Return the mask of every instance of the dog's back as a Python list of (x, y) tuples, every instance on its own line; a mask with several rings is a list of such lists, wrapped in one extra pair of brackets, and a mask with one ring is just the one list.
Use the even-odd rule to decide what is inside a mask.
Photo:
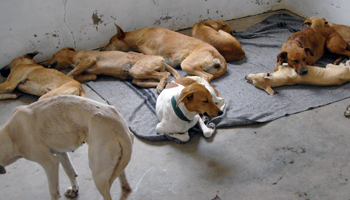
[(228, 62), (238, 60), (242, 58), (245, 54), (244, 50), (243, 50), (241, 45), (237, 39), (232, 36), (232, 29), (225, 21), (221, 22), (209, 20), (210, 21), (205, 21), (196, 23), (193, 27), (191, 33), (192, 36), (210, 44), (216, 48), (224, 57)]

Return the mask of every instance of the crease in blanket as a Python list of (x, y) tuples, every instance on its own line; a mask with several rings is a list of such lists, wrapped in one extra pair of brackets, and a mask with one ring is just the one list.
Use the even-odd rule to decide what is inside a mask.
[[(245, 57), (240, 60), (228, 63), (226, 73), (222, 76), (211, 81), (211, 84), (215, 86), (225, 100), (226, 106), (223, 115), (214, 118), (209, 122), (214, 122), (217, 128), (237, 126), (268, 122), (284, 116), (304, 111), (308, 109), (324, 105), (350, 97), (350, 83), (339, 86), (323, 87), (303, 85), (285, 86), (274, 88), (276, 94), (272, 96), (268, 95), (265, 91), (259, 89), (245, 80), (245, 76), (251, 73), (270, 72), (274, 70), (276, 61), (282, 45), (287, 38), (291, 33), (306, 27), (300, 27), (304, 20), (287, 14), (276, 14), (267, 18), (263, 21), (254, 25), (245, 31), (234, 33), (234, 35), (241, 44), (246, 53)], [(126, 82), (107, 77), (100, 77), (95, 81), (88, 82), (89, 86), (112, 105), (126, 118), (131, 130), (139, 137), (151, 141), (158, 141), (169, 140), (165, 135), (156, 133), (155, 127), (159, 121), (155, 112), (155, 105), (158, 94), (154, 88), (145, 89), (134, 86), (130, 82)], [(336, 58), (326, 56), (316, 62), (317, 66), (324, 67), (329, 63), (333, 63)], [(190, 132), (191, 137), (194, 133), (200, 133), (199, 129), (195, 127)], [(178, 70), (181, 76), (185, 76), (185, 72)]]

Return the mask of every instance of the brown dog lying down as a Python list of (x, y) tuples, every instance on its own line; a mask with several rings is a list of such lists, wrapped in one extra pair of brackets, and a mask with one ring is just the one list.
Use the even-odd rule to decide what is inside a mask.
[(227, 66), (224, 57), (211, 45), (198, 39), (160, 27), (150, 27), (128, 32), (124, 32), (119, 26), (115, 25), (117, 29), (117, 34), (112, 37), (109, 43), (102, 49), (106, 51), (110, 50), (129, 51), (133, 51), (140, 52), (147, 55), (159, 55), (163, 57), (167, 63), (173, 67), (181, 66), (182, 70), (191, 75), (196, 75), (203, 78), (207, 81), (210, 81), (223, 75), (226, 71)]
[(209, 20), (197, 23), (193, 27), (191, 33), (192, 36), (210, 44), (216, 48), (220, 53), (222, 55), (223, 55), (227, 62), (234, 61), (241, 59), (245, 54), (244, 50), (239, 42), (236, 38), (232, 36), (233, 32), (232, 28), (223, 20), (219, 21), (215, 21)]
[(15, 99), (19, 97), (22, 93), (12, 92), (16, 89), (24, 93), (28, 93), (33, 95), (42, 96), (38, 99), (40, 100), (59, 95), (74, 95), (86, 97), (85, 91), (84, 90), (79, 82), (58, 71), (54, 69), (49, 69), (45, 68), (41, 65), (37, 64), (32, 58), (40, 52), (35, 52), (26, 54), (15, 59), (7, 66), (1, 69), (0, 72), (2, 76), (7, 77), (6, 81), (0, 84), (0, 99)]
[(295, 72), (288, 64), (279, 65), (278, 70), (272, 73), (271, 72), (267, 73), (250, 74), (246, 76), (247, 81), (253, 84), (257, 87), (266, 91), (269, 94), (273, 96), (274, 92), (271, 87), (276, 87), (286, 85), (290, 85), (301, 84), (323, 86), (340, 85), (350, 81), (350, 61), (348, 60), (345, 65), (342, 63), (339, 65), (329, 64), (324, 68), (313, 66), (306, 66), (308, 73), (304, 75), (300, 75)]
[(94, 182), (98, 190), (105, 200), (111, 200), (110, 189), (115, 179), (119, 176), (122, 190), (122, 195), (121, 199), (125, 199), (131, 191), (124, 173), (124, 170), (130, 160), (132, 151), (133, 135), (130, 131), (124, 119), (114, 107), (97, 102), (89, 99), (71, 95), (62, 95), (35, 102), (27, 106), (20, 106), (15, 109), (12, 116), (4, 125), (0, 127), (0, 174), (6, 173), (5, 167), (22, 158), (36, 162), (44, 168), (48, 181), (48, 186), (51, 196), (51, 200), (56, 200), (60, 198), (59, 183), (59, 163), (61, 163), (70, 181), (71, 185), (64, 194), (69, 197), (76, 197), (79, 187), (77, 181), (77, 175), (67, 152), (73, 151), (82, 145), (86, 142), (88, 145), (88, 152), (89, 164)]
[(350, 45), (350, 27), (345, 25), (336, 24), (328, 21), (324, 18), (321, 19), (314, 16), (305, 20), (302, 25), (306, 24), (307, 26), (312, 28), (319, 27), (331, 27), (340, 34), (345, 41)]
[(326, 47), (328, 51), (338, 55), (350, 57), (350, 51), (347, 50), (348, 45), (346, 41), (332, 28), (328, 27), (317, 27), (315, 28), (308, 28), (295, 33), (292, 33), (287, 39), (282, 46), (280, 54), (277, 56), (278, 62), (277, 60), (275, 71), (278, 70), (279, 63), (286, 63), (295, 70), (298, 74), (302, 75), (308, 72), (306, 65), (315, 65), (315, 62), (321, 58), (324, 54)]
[[(144, 55), (140, 53), (132, 52), (110, 51), (106, 52), (100, 51), (81, 51), (77, 52), (74, 48), (67, 47), (60, 50), (48, 61), (44, 65), (60, 70), (69, 67), (75, 68), (67, 74), (81, 82), (92, 80), (96, 80), (97, 75), (107, 75), (124, 80), (128, 80), (132, 79), (133, 83), (141, 87), (156, 87), (158, 93), (162, 91), (171, 73), (176, 79), (181, 77), (179, 73), (173, 68), (167, 64), (161, 56), (151, 55)], [(168, 73), (164, 70), (170, 71)]]

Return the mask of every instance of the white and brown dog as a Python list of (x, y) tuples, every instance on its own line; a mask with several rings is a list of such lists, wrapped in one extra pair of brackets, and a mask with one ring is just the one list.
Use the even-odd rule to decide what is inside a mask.
[(202, 78), (198, 77), (183, 77), (168, 84), (158, 97), (156, 105), (156, 110), (157, 116), (160, 122), (157, 124), (156, 129), (157, 133), (161, 133), (178, 140), (182, 142), (187, 142), (190, 138), (188, 130), (198, 124), (204, 135), (207, 138), (211, 137), (215, 131), (215, 124), (210, 123), (207, 127), (199, 114), (211, 117), (220, 115), (224, 112), (220, 108), (224, 108), (225, 105), (224, 100), (214, 87)]
[(265, 90), (268, 94), (273, 95), (274, 93), (272, 87), (276, 87), (286, 85), (304, 84), (311, 85), (323, 86), (340, 85), (350, 81), (350, 61), (347, 61), (345, 65), (342, 63), (339, 65), (329, 64), (324, 68), (313, 66), (306, 66), (308, 73), (304, 75), (300, 75), (296, 73), (294, 69), (293, 69), (286, 63), (277, 67), (277, 71), (273, 72), (265, 73), (250, 74), (246, 76), (247, 82), (254, 84), (258, 88)]
[(76, 179), (77, 176), (67, 152), (73, 151), (82, 145), (86, 142), (89, 148), (88, 150), (89, 164), (94, 182), (98, 190), (105, 200), (111, 200), (110, 189), (115, 179), (119, 176), (122, 189), (122, 195), (121, 199), (125, 199), (131, 191), (124, 173), (125, 168), (129, 162), (131, 157), (133, 139), (133, 135), (129, 129), (124, 119), (114, 107), (97, 102), (89, 99), (71, 95), (64, 95), (50, 98), (33, 103), (27, 106), (20, 106), (16, 108), (12, 116), (0, 129), (0, 174), (6, 173), (5, 167), (16, 161), (20, 158), (24, 158), (38, 163), (43, 167), (47, 176), (49, 189), (51, 196), (51, 200), (56, 200), (60, 197), (58, 169), (60, 163), (61, 163), (71, 183), (71, 187), (66, 191), (65, 195), (69, 197), (74, 197), (78, 192), (79, 187)]

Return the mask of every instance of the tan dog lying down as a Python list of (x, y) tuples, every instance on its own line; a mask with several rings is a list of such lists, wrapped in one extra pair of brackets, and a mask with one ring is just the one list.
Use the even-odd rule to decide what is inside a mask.
[(121, 199), (126, 199), (131, 190), (124, 174), (124, 169), (127, 165), (131, 157), (133, 139), (133, 135), (130, 131), (124, 119), (114, 107), (107, 105), (85, 98), (69, 95), (62, 95), (35, 102), (27, 106), (20, 106), (15, 109), (12, 116), (0, 129), (0, 174), (6, 173), (5, 167), (16, 161), (20, 158), (24, 158), (38, 163), (44, 168), (48, 181), (48, 186), (51, 196), (51, 200), (56, 200), (60, 197), (58, 172), (59, 170), (59, 163), (61, 163), (70, 181), (71, 185), (66, 192), (65, 195), (69, 197), (74, 197), (78, 192), (79, 187), (76, 179), (77, 175), (74, 169), (67, 152), (73, 151), (82, 145), (86, 142), (88, 145), (88, 152), (89, 164), (94, 182), (98, 190), (105, 200), (111, 200), (110, 189), (115, 179), (119, 176), (122, 190), (122, 195)]
[(272, 73), (271, 72), (267, 73), (250, 74), (246, 76), (246, 79), (257, 87), (266, 91), (269, 94), (273, 96), (274, 92), (271, 87), (276, 87), (286, 85), (304, 84), (311, 85), (323, 86), (340, 85), (350, 81), (350, 61), (348, 60), (345, 66), (342, 62), (340, 65), (329, 64), (324, 68), (313, 66), (307, 66), (308, 73), (304, 75), (300, 75), (296, 73), (294, 69), (285, 64), (278, 66), (278, 70)]
[[(53, 56), (45, 65), (50, 66), (58, 70), (61, 70), (68, 67), (73, 67), (74, 69), (67, 74), (80, 82), (92, 80), (96, 80), (97, 75), (107, 75), (124, 80), (132, 80), (133, 83), (141, 87), (156, 87), (158, 93), (162, 91), (171, 73), (176, 79), (181, 77), (179, 73), (165, 62), (161, 56), (151, 55), (144, 55), (140, 53), (132, 52), (110, 51), (106, 52), (100, 51), (81, 51), (77, 52), (74, 48), (63, 48), (55, 54)], [(170, 72), (165, 72), (166, 70)]]
[(345, 41), (350, 45), (350, 27), (345, 25), (336, 24), (328, 21), (324, 18), (321, 19), (314, 16), (305, 20), (302, 25), (306, 24), (307, 26), (312, 28), (321, 27), (331, 27), (340, 34)]
[(117, 33), (111, 38), (109, 43), (102, 49), (106, 51), (114, 50), (125, 51), (133, 51), (140, 52), (147, 55), (160, 55), (165, 59), (166, 63), (174, 67), (181, 66), (181, 69), (191, 75), (195, 75), (203, 78), (208, 82), (223, 75), (226, 71), (227, 66), (224, 57), (212, 46), (207, 43), (195, 38), (187, 36), (183, 34), (160, 27), (152, 27), (142, 28), (134, 31), (124, 32), (119, 26), (115, 25), (117, 29)]
[(191, 33), (192, 36), (210, 44), (213, 46), (223, 55), (227, 62), (234, 61), (241, 59), (245, 54), (244, 50), (243, 50), (241, 45), (237, 39), (232, 35), (233, 31), (229, 24), (223, 20), (219, 21), (207, 20), (209, 21), (204, 21), (196, 23), (193, 27)]
[(7, 76), (7, 80), (0, 84), (0, 99), (15, 99), (19, 97), (22, 93), (12, 92), (16, 89), (22, 92), (27, 93), (34, 95), (41, 96), (39, 99), (40, 100), (59, 95), (74, 95), (86, 97), (84, 90), (79, 82), (58, 71), (54, 69), (49, 69), (45, 68), (41, 65), (37, 64), (32, 58), (40, 52), (32, 52), (19, 57), (13, 60), (10, 65), (5, 67), (0, 70), (1, 74), (5, 77)]

